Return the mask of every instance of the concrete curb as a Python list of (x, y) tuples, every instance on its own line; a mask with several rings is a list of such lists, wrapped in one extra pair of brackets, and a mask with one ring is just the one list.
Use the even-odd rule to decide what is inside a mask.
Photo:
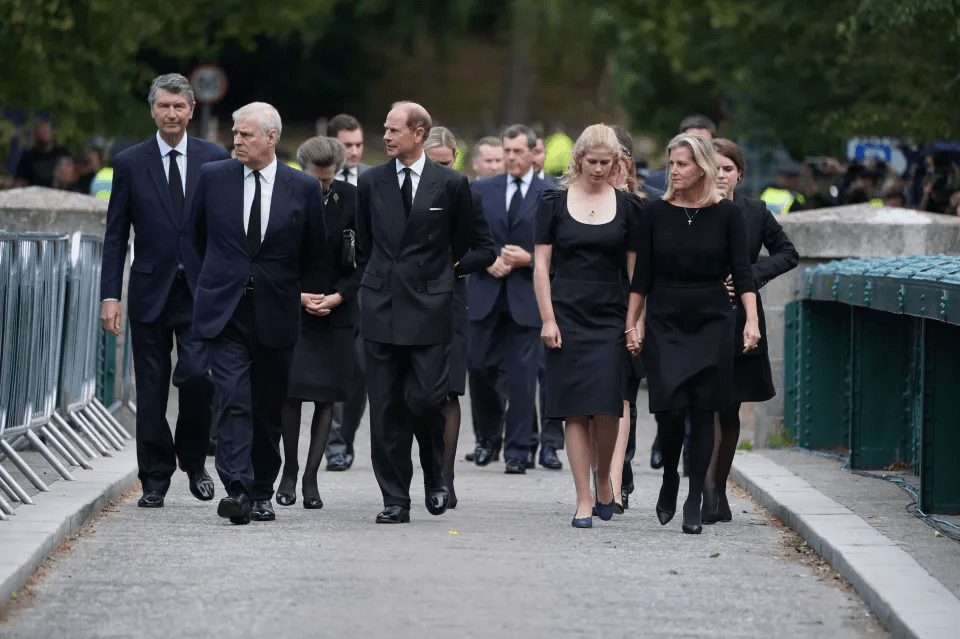
[(77, 470), (73, 473), (75, 481), (57, 481), (50, 484), (50, 491), (35, 495), (36, 505), (20, 505), (8, 521), (0, 521), (0, 603), (6, 603), (37, 569), (51, 552), (57, 548), (65, 537), (78, 530), (107, 504), (115, 500), (137, 481), (136, 445), (131, 440), (123, 451), (112, 451), (112, 456), (88, 460), (94, 470)]
[(960, 601), (907, 553), (847, 508), (824, 495), (806, 481), (758, 453), (738, 452), (730, 476), (770, 511), (804, 538), (812, 548), (845, 577), (895, 637), (942, 639), (953, 634), (960, 625)]

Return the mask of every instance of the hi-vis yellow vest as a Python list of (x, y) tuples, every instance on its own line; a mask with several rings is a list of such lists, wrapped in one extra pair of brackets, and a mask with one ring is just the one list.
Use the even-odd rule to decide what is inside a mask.
[(107, 167), (99, 170), (91, 183), (90, 194), (94, 196), (98, 199), (109, 200), (112, 189), (112, 183), (114, 171), (113, 168)]
[(769, 187), (761, 194), (760, 199), (766, 203), (768, 209), (775, 215), (784, 215), (789, 213), (791, 207), (796, 199), (796, 195), (790, 190), (773, 187)]

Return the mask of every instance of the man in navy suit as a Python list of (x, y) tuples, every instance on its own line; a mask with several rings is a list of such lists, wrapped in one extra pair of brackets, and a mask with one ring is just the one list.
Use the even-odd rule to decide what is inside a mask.
[[(187, 79), (178, 73), (158, 76), (151, 85), (148, 100), (158, 130), (155, 136), (118, 154), (114, 161), (114, 176), (108, 211), (101, 275), (102, 323), (105, 330), (119, 336), (122, 330), (121, 300), (124, 266), (131, 226), (134, 230), (134, 257), (129, 278), (128, 301), (137, 395), (136, 435), (139, 476), (143, 489), (139, 507), (161, 508), (177, 463), (187, 473), (191, 492), (202, 501), (214, 497), (214, 485), (204, 468), (210, 428), (210, 408), (213, 389), (204, 346), (192, 325), (193, 297), (201, 263), (193, 242), (193, 221), (189, 209), (202, 165), (230, 157), (220, 146), (185, 134), (194, 109), (194, 94)], [(165, 418), (172, 372), (179, 394), (179, 413), (174, 437)], [(178, 363), (172, 371), (171, 353), (176, 336)]]
[(326, 239), (321, 185), (315, 178), (277, 161), (275, 150), (282, 129), (278, 112), (266, 103), (251, 103), (233, 113), (236, 159), (209, 164), (202, 169), (193, 203), (198, 254), (203, 259), (194, 304), (194, 326), (209, 348), (212, 375), (220, 398), (216, 466), (228, 495), (219, 502), (218, 515), (238, 524), (276, 519), (271, 501), (280, 468), (281, 411), (285, 398), (293, 351), (299, 336), (301, 280), (313, 261), (322, 259)]
[[(507, 174), (475, 182), (471, 187), (480, 197), (499, 256), (491, 267), (470, 277), (467, 288), (471, 326), (468, 366), (472, 411), (479, 440), (474, 461), (480, 466), (488, 464), (496, 453), (496, 444), (505, 417), (504, 454), (507, 474), (525, 474), (531, 445), (532, 427), (535, 420), (536, 385), (540, 354), (541, 321), (532, 283), (535, 212), (541, 193), (550, 187), (534, 174), (533, 152), (537, 135), (525, 125), (515, 125), (508, 128), (503, 136)], [(508, 405), (504, 412), (503, 397), (499, 391), (503, 374)]]

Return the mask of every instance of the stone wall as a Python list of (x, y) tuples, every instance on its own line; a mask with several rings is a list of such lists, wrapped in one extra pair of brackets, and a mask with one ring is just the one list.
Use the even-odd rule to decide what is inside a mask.
[(42, 187), (29, 187), (0, 191), (0, 230), (11, 232), (54, 232), (72, 234), (78, 231), (87, 234), (103, 236), (106, 228), (107, 201), (86, 195)]
[(801, 257), (799, 267), (770, 283), (761, 290), (766, 319), (770, 358), (777, 395), (773, 400), (754, 405), (754, 444), (762, 447), (766, 445), (770, 435), (783, 429), (784, 401), (784, 306), (797, 297), (800, 276), (804, 270), (828, 261), (848, 258), (908, 255), (960, 255), (960, 218), (889, 207), (879, 207), (865, 204), (793, 213), (778, 218), (788, 236), (795, 245)]

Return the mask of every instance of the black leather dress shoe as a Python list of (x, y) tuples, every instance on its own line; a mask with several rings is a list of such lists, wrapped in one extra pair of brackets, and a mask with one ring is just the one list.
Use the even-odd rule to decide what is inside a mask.
[(276, 518), (274, 509), (271, 500), (258, 500), (253, 502), (251, 509), (250, 519), (254, 521), (274, 521)]
[(215, 490), (214, 484), (211, 478), (205, 469), (201, 469), (196, 472), (187, 471), (190, 491), (195, 498), (202, 501), (208, 501), (213, 499)]
[(659, 469), (663, 467), (663, 460), (658, 439), (655, 439), (651, 449), (650, 463), (651, 469)]
[(473, 451), (469, 452), (465, 455), (465, 459), (466, 461), (471, 462), (475, 461), (475, 453), (476, 452)]
[(376, 516), (376, 524), (397, 524), (410, 522), (409, 509), (399, 506), (388, 506)]
[(540, 457), (539, 461), (540, 465), (548, 469), (555, 470), (562, 470), (563, 465), (554, 449), (550, 447), (543, 447), (540, 453)]
[(329, 458), (326, 468), (327, 471), (345, 471), (351, 467), (347, 462), (346, 456), (338, 453)]
[(425, 495), (425, 505), (429, 513), (436, 516), (442, 515), (449, 508), (449, 494), (445, 488), (438, 490), (427, 491)]
[(352, 453), (349, 453), (345, 454), (345, 460), (347, 465), (347, 469), (351, 468), (353, 463), (354, 463), (354, 456)]
[(495, 460), (495, 453), (491, 448), (478, 446), (475, 452), (475, 464), (479, 466), (485, 466)]
[(162, 508), (164, 505), (164, 494), (158, 491), (152, 490), (144, 493), (142, 497), (138, 501), (138, 507), (145, 508)]
[(526, 468), (525, 464), (522, 460), (513, 458), (515, 459), (507, 459), (505, 466), (505, 474), (526, 474)]
[(251, 503), (247, 495), (238, 491), (234, 491), (231, 495), (220, 500), (217, 511), (218, 516), (229, 519), (231, 523), (241, 525), (249, 524), (251, 520)]

